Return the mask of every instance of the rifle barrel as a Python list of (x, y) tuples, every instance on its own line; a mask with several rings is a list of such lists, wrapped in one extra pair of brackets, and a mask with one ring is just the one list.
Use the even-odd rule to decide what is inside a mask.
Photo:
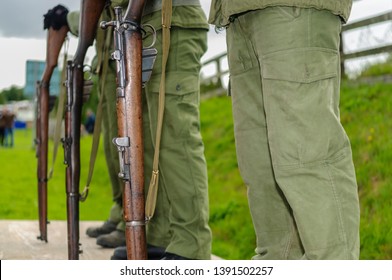
[(83, 92), (84, 80), (83, 65), (86, 53), (88, 49), (93, 43), (95, 36), (99, 18), (104, 8), (106, 0), (81, 0), (81, 9), (79, 25), (79, 37), (77, 49), (72, 64), (68, 66), (72, 68), (72, 73), (68, 79), (68, 89), (69, 93), (67, 94), (68, 102), (66, 117), (67, 117), (65, 130), (67, 135), (65, 140), (67, 146), (66, 157), (67, 164), (66, 173), (67, 213), (68, 251), (69, 259), (79, 259), (79, 255), (81, 251), (79, 247), (79, 204), (80, 196), (79, 192), (80, 172), (80, 134), (81, 118), (83, 99)]
[(47, 234), (47, 225), (48, 221), (47, 214), (47, 186), (48, 144), (48, 121), (49, 93), (49, 85), (45, 83), (41, 82), (38, 85), (39, 96), (38, 105), (37, 128), (37, 140), (36, 142), (38, 146), (38, 165), (37, 169), (38, 191), (38, 201), (39, 223), (40, 236), (36, 237), (39, 239), (46, 242), (48, 241)]
[(56, 66), (60, 51), (69, 30), (68, 26), (63, 26), (58, 30), (54, 30), (51, 26), (48, 30), (47, 35), (46, 64), (41, 80), (37, 85), (37, 100), (38, 104), (37, 109), (36, 139), (38, 163), (37, 166), (38, 194), (38, 201), (39, 223), (40, 236), (37, 238), (46, 242), (48, 241), (47, 234), (47, 226), (48, 222), (47, 213), (47, 189), (48, 149), (48, 137), (49, 115), (49, 98), (50, 93), (49, 86), (51, 77)]

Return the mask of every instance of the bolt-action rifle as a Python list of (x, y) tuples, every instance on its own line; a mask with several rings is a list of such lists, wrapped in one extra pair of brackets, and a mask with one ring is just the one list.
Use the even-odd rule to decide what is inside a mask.
[(73, 61), (69, 61), (67, 65), (67, 80), (66, 84), (67, 90), (67, 101), (65, 117), (65, 137), (63, 141), (66, 169), (66, 184), (67, 206), (67, 221), (68, 243), (68, 259), (79, 259), (79, 253), (81, 253), (79, 246), (79, 201), (84, 198), (79, 194), (80, 168), (80, 138), (81, 114), (83, 99), (84, 74), (83, 68), (85, 56), (88, 49), (94, 41), (99, 18), (105, 5), (106, 0), (82, 0), (81, 5), (79, 27), (79, 38), (76, 52)]
[(35, 141), (36, 145), (36, 155), (38, 159), (37, 171), (38, 187), (39, 225), (40, 234), (37, 238), (46, 242), (48, 241), (47, 234), (47, 225), (48, 221), (47, 216), (47, 187), (48, 147), (48, 131), (49, 113), (54, 104), (52, 96), (50, 96), (49, 86), (51, 77), (56, 66), (61, 48), (69, 30), (68, 26), (64, 25), (62, 27), (56, 30), (52, 26), (48, 27), (47, 36), (46, 61), (45, 68), (41, 80), (37, 82), (37, 106), (36, 129), (36, 137)]
[(116, 105), (117, 109), (118, 137), (112, 140), (117, 147), (119, 153), (120, 169), (119, 177), (124, 181), (123, 196), (124, 219), (126, 224), (127, 259), (147, 259), (146, 234), (145, 228), (146, 224), (145, 207), (144, 178), (143, 141), (142, 110), (142, 87), (144, 82), (149, 79), (156, 56), (156, 49), (150, 48), (142, 49), (142, 33), (141, 18), (146, 0), (130, 0), (124, 16), (122, 14), (122, 8), (115, 7), (116, 20), (109, 22), (102, 22), (100, 27), (105, 28), (109, 26), (114, 26), (114, 52), (111, 57), (116, 60), (117, 70), (117, 100)]

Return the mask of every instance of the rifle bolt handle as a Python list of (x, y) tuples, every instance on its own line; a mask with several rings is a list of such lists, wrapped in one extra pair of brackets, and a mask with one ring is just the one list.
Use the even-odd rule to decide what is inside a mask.
[(106, 29), (110, 26), (114, 26), (116, 25), (114, 21), (108, 21), (110, 22), (104, 21), (103, 20), (100, 24), (100, 26), (102, 29)]

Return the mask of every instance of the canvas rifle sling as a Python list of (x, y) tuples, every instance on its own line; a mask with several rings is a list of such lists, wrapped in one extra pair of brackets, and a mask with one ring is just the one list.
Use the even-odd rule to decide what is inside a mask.
[(165, 101), (165, 93), (166, 65), (169, 53), (170, 45), (170, 30), (171, 26), (172, 6), (172, 0), (163, 0), (162, 3), (162, 71), (159, 92), (158, 115), (156, 136), (155, 145), (153, 167), (152, 175), (146, 200), (145, 213), (146, 211), (146, 219), (150, 220), (154, 214), (156, 203), (158, 189), (159, 173), (159, 157), (161, 137), (163, 121)]
[(65, 82), (66, 75), (67, 55), (69, 43), (69, 41), (68, 37), (65, 38), (64, 47), (65, 47), (63, 63), (63, 68), (60, 83), (60, 87), (59, 100), (57, 109), (56, 120), (56, 125), (54, 135), (54, 140), (52, 164), (51, 168), (48, 175), (48, 180), (52, 178), (54, 170), (54, 166), (57, 156), (58, 147), (60, 142), (61, 134), (61, 126), (63, 117), (65, 102), (66, 91), (65, 87), (63, 84), (64, 80)]
[[(94, 169), (100, 138), (102, 118), (102, 106), (104, 95), (105, 84), (109, 63), (109, 56), (112, 34), (108, 29), (103, 32), (106, 34), (105, 39), (105, 43), (103, 46), (103, 54), (98, 61), (98, 66), (97, 70), (99, 75), (99, 85), (98, 89), (99, 93), (99, 102), (97, 106), (96, 114), (96, 118), (94, 126), (92, 146), (90, 156), (88, 175), (86, 184), (82, 193), (80, 196), (80, 201), (85, 201), (88, 195)], [(109, 8), (112, 17), (112, 10)]]

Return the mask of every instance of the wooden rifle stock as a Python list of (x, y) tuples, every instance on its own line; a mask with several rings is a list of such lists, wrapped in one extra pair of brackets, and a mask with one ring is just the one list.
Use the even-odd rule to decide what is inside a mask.
[(130, 0), (124, 18), (122, 18), (121, 9), (116, 8), (116, 21), (113, 25), (116, 27), (114, 33), (115, 43), (115, 50), (114, 57), (117, 61), (117, 101), (118, 135), (120, 136), (112, 141), (117, 145), (120, 156), (120, 177), (124, 180), (123, 199), (124, 218), (126, 225), (126, 235), (127, 259), (147, 259), (146, 234), (145, 202), (144, 185), (143, 135), (142, 114), (142, 47), (141, 18), (145, 3), (145, 0)]
[[(126, 224), (126, 235), (127, 255), (128, 259), (147, 259), (146, 230), (145, 205), (144, 180), (144, 159), (142, 111), (142, 46), (141, 19), (144, 6), (146, 1), (142, 0), (138, 1), (130, 0), (124, 19), (136, 24), (136, 28), (131, 28), (124, 31), (124, 55), (126, 76), (128, 80), (125, 89), (125, 97), (122, 101), (118, 100), (117, 104), (119, 137), (127, 135), (130, 139), (130, 146), (126, 151), (125, 159), (129, 160), (129, 168), (130, 180), (125, 182), (123, 197), (124, 217)], [(124, 115), (121, 110), (125, 109), (127, 113)]]
[(67, 107), (65, 125), (65, 138), (63, 142), (65, 154), (66, 172), (67, 217), (68, 255), (68, 259), (79, 259), (79, 253), (81, 252), (79, 248), (79, 204), (80, 196), (79, 192), (80, 170), (80, 138), (81, 114), (83, 99), (83, 89), (84, 81), (83, 64), (87, 50), (93, 43), (95, 36), (99, 18), (103, 10), (106, 0), (82, 0), (81, 5), (79, 28), (79, 38), (76, 53), (73, 61), (68, 63), (67, 91)]
[(48, 137), (49, 115), (50, 110), (49, 101), (50, 98), (49, 87), (51, 77), (56, 66), (61, 48), (69, 30), (67, 26), (63, 26), (59, 30), (55, 30), (50, 26), (47, 33), (46, 64), (41, 80), (37, 84), (37, 102), (36, 139), (36, 155), (38, 159), (37, 172), (38, 188), (39, 225), (40, 235), (38, 239), (48, 242), (47, 235), (47, 187), (48, 145)]

